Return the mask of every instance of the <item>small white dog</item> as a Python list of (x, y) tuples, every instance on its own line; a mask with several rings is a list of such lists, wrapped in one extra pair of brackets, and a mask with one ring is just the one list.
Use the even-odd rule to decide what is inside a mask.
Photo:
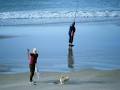
[(63, 76), (64, 75), (60, 76), (59, 80), (60, 82), (60, 84), (64, 84), (65, 82), (69, 80), (69, 77), (65, 75)]

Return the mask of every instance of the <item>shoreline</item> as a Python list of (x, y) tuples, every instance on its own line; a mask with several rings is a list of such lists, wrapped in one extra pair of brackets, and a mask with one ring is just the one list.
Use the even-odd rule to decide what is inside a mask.
[[(78, 69), (74, 69), (70, 68), (72, 69), (68, 68), (67, 70), (58, 70), (60, 69), (52, 70), (43, 69), (45, 70), (39, 70), (40, 73), (50, 73), (48, 72), (53, 73), (69, 73), (76, 72), (87, 71), (91, 70), (90, 71), (92, 70), (95, 71), (93, 70), (98, 71), (104, 71), (102, 72), (109, 71), (107, 72), (112, 71), (120, 71), (120, 69), (118, 68), (114, 69), (116, 68), (110, 69), (105, 69), (91, 68), (84, 68)], [(26, 69), (28, 70), (9, 70), (5, 69), (7, 70), (0, 71), (0, 75), (10, 75), (21, 74), (28, 73), (29, 72), (29, 68)], [(2, 69), (1, 68), (1, 70), (2, 70)], [(36, 71), (35, 72), (36, 74)]]

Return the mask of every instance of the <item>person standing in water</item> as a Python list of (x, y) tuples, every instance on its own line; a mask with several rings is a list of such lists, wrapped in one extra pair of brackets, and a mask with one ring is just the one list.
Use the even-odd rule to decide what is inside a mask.
[(28, 52), (28, 58), (29, 62), (30, 76), (30, 83), (35, 83), (33, 82), (33, 78), (35, 71), (35, 66), (37, 62), (38, 55), (36, 47), (35, 49), (34, 47), (32, 51), (31, 54), (29, 49), (27, 50)]
[(76, 30), (75, 26), (75, 22), (73, 22), (69, 29), (69, 46), (73, 46), (73, 42), (74, 36)]

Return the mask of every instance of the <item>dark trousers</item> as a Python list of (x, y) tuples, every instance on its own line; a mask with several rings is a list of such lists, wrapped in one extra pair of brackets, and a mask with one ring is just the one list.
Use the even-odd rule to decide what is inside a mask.
[(33, 80), (33, 78), (35, 70), (35, 64), (29, 64), (30, 72), (30, 82), (34, 81)]
[(73, 43), (73, 36), (69, 35), (69, 43)]

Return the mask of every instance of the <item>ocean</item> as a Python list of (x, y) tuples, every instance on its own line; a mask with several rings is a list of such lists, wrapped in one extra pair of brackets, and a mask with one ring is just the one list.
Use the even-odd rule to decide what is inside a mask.
[(73, 21), (75, 16), (77, 17), (76, 22), (84, 22), (95, 21), (112, 20), (116, 20), (120, 19), (120, 1), (118, 0), (80, 0), (42, 0), (0, 0), (0, 25), (13, 25), (30, 24), (38, 24), (55, 23), (66, 23), (71, 22)]
[[(25, 72), (29, 71), (28, 64), (27, 55), (26, 51), (28, 48), (32, 50), (32, 48), (36, 47), (39, 53), (38, 64), (39, 71), (56, 71), (60, 72), (77, 71), (84, 69), (92, 68), (96, 69), (105, 70), (120, 69), (120, 41), (119, 43), (120, 37), (120, 0), (0, 0), (0, 73), (11, 73)], [(76, 30), (74, 42), (75, 46), (72, 48), (68, 48), (68, 30), (70, 25), (73, 20), (77, 21), (76, 22)]]

